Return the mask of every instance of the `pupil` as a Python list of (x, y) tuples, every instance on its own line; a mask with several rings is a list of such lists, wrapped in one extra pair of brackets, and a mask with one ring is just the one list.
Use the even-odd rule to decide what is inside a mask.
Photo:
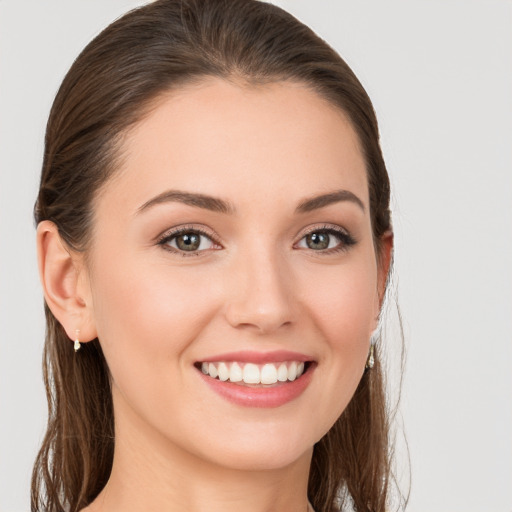
[(200, 237), (196, 234), (191, 233), (187, 234), (183, 234), (177, 238), (177, 246), (181, 249), (187, 251), (192, 251), (197, 250), (200, 244)]
[(328, 248), (329, 242), (329, 235), (325, 233), (313, 233), (308, 236), (308, 246), (313, 249), (324, 249)]

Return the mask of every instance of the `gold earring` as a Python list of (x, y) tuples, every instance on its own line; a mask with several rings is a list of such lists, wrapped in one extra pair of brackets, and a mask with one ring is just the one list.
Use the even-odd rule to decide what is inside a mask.
[(375, 363), (374, 352), (374, 344), (375, 343), (371, 342), (368, 356), (367, 361), (365, 367), (367, 369), (371, 369), (373, 368)]
[(79, 339), (79, 334), (80, 332), (77, 328), (76, 333), (76, 335), (74, 343), (74, 351), (77, 352), (81, 347), (81, 345)]

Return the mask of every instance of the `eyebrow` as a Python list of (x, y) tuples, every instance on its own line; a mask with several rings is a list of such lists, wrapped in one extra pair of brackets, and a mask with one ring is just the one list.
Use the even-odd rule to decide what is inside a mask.
[[(176, 190), (168, 190), (145, 202), (142, 206), (138, 208), (137, 213), (144, 211), (155, 205), (171, 202), (177, 202), (191, 206), (209, 210), (215, 212), (226, 214), (233, 214), (237, 211), (233, 204), (228, 201), (203, 194), (187, 192)], [(338, 190), (336, 191), (303, 199), (296, 208), (295, 213), (305, 213), (328, 206), (335, 203), (348, 201), (355, 204), (360, 207), (364, 213), (365, 207), (361, 199), (351, 192), (347, 190)]]
[(349, 201), (355, 204), (361, 208), (364, 213), (365, 207), (361, 199), (353, 193), (347, 190), (339, 190), (333, 192), (305, 199), (300, 202), (296, 209), (296, 213), (306, 213), (339, 202)]
[(170, 202), (177, 202), (188, 205), (209, 210), (220, 213), (229, 214), (233, 214), (235, 210), (234, 206), (229, 202), (221, 199), (206, 195), (197, 193), (193, 193), (175, 190), (168, 190), (151, 199), (138, 208), (137, 212), (139, 213), (155, 205)]

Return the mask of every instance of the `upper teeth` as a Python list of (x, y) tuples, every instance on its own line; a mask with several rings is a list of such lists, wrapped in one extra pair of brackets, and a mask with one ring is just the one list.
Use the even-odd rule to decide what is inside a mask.
[(291, 362), (273, 363), (268, 363), (261, 365), (250, 363), (228, 362), (202, 362), (201, 369), (204, 374), (222, 381), (239, 382), (243, 382), (247, 384), (273, 384), (279, 382), (293, 381), (304, 373), (304, 362), (292, 361)]

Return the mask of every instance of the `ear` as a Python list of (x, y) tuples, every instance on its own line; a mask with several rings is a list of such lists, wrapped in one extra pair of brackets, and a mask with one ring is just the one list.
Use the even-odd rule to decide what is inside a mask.
[(91, 293), (83, 260), (83, 256), (79, 253), (73, 252), (61, 238), (56, 225), (50, 221), (41, 221), (37, 228), (37, 247), (39, 272), (46, 302), (53, 314), (62, 326), (71, 340), (75, 340), (77, 336), (78, 329), (80, 343), (90, 341), (97, 337), (93, 313)]
[(392, 230), (388, 230), (381, 236), (379, 251), (377, 254), (377, 288), (378, 310), (375, 327), (377, 328), (378, 321), (385, 296), (387, 283), (393, 256), (394, 238)]

